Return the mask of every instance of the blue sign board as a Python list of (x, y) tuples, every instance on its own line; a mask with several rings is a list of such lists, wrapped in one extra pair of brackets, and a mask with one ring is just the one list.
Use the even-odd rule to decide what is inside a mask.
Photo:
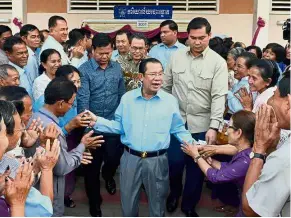
[(169, 5), (170, 6), (115, 6), (114, 9), (114, 19), (138, 19), (136, 20), (145, 19), (172, 19), (173, 7)]

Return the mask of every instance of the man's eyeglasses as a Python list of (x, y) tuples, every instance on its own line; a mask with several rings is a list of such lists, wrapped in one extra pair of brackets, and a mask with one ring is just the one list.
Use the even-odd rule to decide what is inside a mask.
[(162, 77), (163, 75), (163, 73), (147, 73), (145, 74), (152, 78), (158, 77)]

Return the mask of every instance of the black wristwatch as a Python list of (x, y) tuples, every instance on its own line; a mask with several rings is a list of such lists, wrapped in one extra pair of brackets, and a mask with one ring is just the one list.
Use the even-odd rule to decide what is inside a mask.
[(249, 156), (251, 160), (252, 159), (257, 158), (262, 159), (265, 164), (266, 159), (266, 155), (260, 154), (261, 153), (256, 153), (252, 151)]

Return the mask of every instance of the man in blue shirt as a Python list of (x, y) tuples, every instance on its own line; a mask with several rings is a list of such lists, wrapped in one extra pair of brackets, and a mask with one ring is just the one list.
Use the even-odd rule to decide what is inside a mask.
[(181, 48), (185, 48), (186, 46), (180, 43), (177, 39), (178, 29), (178, 25), (172, 20), (164, 20), (160, 25), (160, 29), (161, 33), (160, 36), (162, 43), (160, 43), (152, 48), (149, 53), (149, 56), (158, 59), (162, 64), (164, 69), (166, 69), (167, 64), (170, 59), (172, 53)]
[[(112, 46), (111, 41), (108, 35), (99, 33), (100, 34), (95, 35), (92, 41), (92, 52), (93, 58), (83, 64), (79, 69), (81, 73), (81, 87), (79, 90), (77, 98), (77, 107), (78, 113), (84, 112), (85, 109), (92, 111), (96, 115), (104, 117), (110, 120), (114, 118), (114, 113), (120, 102), (121, 97), (125, 92), (125, 86), (121, 68), (118, 62), (110, 61), (112, 50)], [(85, 188), (89, 199), (90, 213), (93, 216), (101, 216), (102, 214), (100, 207), (101, 202), (100, 189), (100, 182), (99, 178), (101, 165), (104, 159), (104, 164), (102, 170), (102, 175), (106, 183), (106, 188), (109, 194), (115, 194), (116, 190), (116, 185), (113, 177), (119, 164), (122, 151), (119, 135), (107, 135), (101, 134), (104, 135), (105, 144), (100, 148), (90, 151), (94, 159), (94, 161), (89, 165), (84, 167)], [(101, 132), (95, 132), (97, 136)]]
[(28, 57), (28, 51), (25, 43), (22, 39), (18, 37), (12, 36), (5, 41), (3, 48), (6, 53), (9, 60), (9, 64), (16, 68), (19, 74), (20, 78), (20, 86), (25, 88), (31, 98), (32, 96), (32, 85), (29, 81), (27, 73), (25, 69), (23, 68), (27, 65)]
[(149, 201), (150, 216), (165, 217), (165, 208), (169, 185), (169, 176), (167, 152), (170, 141), (170, 134), (172, 134), (181, 142), (186, 141), (190, 143), (194, 143), (194, 140), (189, 132), (185, 129), (185, 125), (179, 111), (178, 103), (174, 96), (160, 90), (163, 82), (163, 69), (161, 63), (157, 59), (151, 58), (141, 60), (139, 70), (143, 75), (143, 86), (128, 92), (122, 97), (121, 102), (115, 113), (115, 120), (111, 121), (102, 117), (97, 117), (90, 112), (94, 127), (97, 131), (119, 134), (121, 135), (121, 140), (125, 147), (125, 151), (121, 159), (120, 170), (120, 185), (122, 212), (124, 217), (131, 217), (138, 216), (138, 207), (142, 183), (144, 185)]
[(26, 43), (28, 52), (29, 55), (27, 64), (25, 67), (25, 71), (27, 72), (27, 76), (30, 83), (32, 87), (34, 81), (39, 75), (39, 67), (40, 63), (38, 57), (37, 51), (39, 50), (40, 44), (40, 34), (38, 29), (35, 25), (27, 24), (22, 27), (20, 31), (20, 35), (23, 41)]

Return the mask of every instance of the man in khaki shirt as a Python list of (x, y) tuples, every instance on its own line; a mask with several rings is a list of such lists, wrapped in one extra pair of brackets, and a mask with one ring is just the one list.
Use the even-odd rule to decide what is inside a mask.
[[(163, 89), (168, 92), (173, 94), (179, 102), (180, 112), (186, 123), (186, 126), (192, 134), (192, 137), (196, 140), (206, 140), (207, 144), (216, 144), (216, 139), (217, 131), (223, 118), (223, 113), (225, 109), (225, 102), (228, 89), (228, 75), (227, 66), (225, 60), (207, 46), (211, 37), (211, 27), (209, 23), (205, 18), (197, 17), (190, 22), (187, 29), (190, 48), (180, 49), (172, 55), (164, 74), (164, 82)], [(170, 146), (168, 151), (169, 159), (170, 186), (171, 192), (167, 200), (167, 210), (172, 213), (177, 207), (179, 198), (182, 192), (182, 178), (184, 168), (186, 164), (186, 178), (181, 208), (184, 213), (188, 216), (197, 216), (195, 208), (200, 199), (203, 182), (203, 174), (195, 162), (181, 151), (179, 142), (172, 136)]]

